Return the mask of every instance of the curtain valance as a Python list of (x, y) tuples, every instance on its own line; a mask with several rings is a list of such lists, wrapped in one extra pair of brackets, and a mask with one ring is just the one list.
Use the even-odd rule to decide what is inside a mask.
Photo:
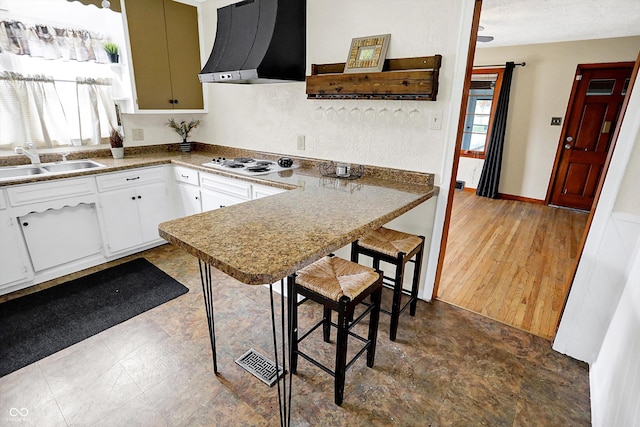
[(110, 61), (104, 49), (104, 43), (108, 40), (99, 34), (83, 30), (64, 28), (58, 28), (47, 25), (28, 25), (18, 21), (5, 20), (0, 22), (0, 52), (6, 52), (18, 55), (25, 55), (53, 60), (53, 59), (72, 60), (84, 62), (93, 61), (100, 63), (109, 63)]

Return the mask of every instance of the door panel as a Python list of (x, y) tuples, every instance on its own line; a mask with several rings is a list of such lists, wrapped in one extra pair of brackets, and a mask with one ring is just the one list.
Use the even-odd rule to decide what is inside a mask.
[(579, 66), (576, 78), (578, 82), (574, 87), (572, 97), (573, 102), (568, 108), (566, 126), (560, 141), (560, 154), (552, 177), (551, 204), (586, 210), (591, 209), (604, 164), (606, 160), (611, 140), (625, 93), (625, 83), (631, 75), (633, 63), (612, 66), (592, 67), (583, 69)]

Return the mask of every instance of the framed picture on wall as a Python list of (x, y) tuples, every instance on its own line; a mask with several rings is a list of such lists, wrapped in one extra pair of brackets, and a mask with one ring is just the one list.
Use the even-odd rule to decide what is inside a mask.
[(391, 34), (380, 35), (356, 38), (352, 39), (351, 45), (345, 66), (344, 73), (380, 72), (383, 68), (387, 52)]

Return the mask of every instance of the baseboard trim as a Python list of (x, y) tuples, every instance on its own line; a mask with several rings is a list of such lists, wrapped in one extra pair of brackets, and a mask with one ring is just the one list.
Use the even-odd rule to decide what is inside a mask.
[[(498, 199), (518, 201), (529, 203), (545, 205), (545, 201), (541, 199), (536, 199), (502, 193), (498, 193)], [(464, 187), (463, 192), (476, 193), (476, 188)]]
[(528, 203), (539, 204), (544, 205), (545, 204), (544, 200), (540, 199), (527, 198), (527, 197), (511, 195), (507, 194), (499, 193), (499, 198), (506, 200), (511, 200), (524, 202)]

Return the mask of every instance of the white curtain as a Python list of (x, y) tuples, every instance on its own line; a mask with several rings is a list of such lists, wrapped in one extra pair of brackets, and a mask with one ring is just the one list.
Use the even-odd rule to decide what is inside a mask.
[(83, 145), (94, 145), (108, 142), (109, 133), (111, 128), (117, 128), (117, 120), (114, 101), (112, 96), (111, 83), (110, 79), (91, 79), (77, 78), (77, 90), (78, 112), (80, 127), (81, 140)]
[(57, 93), (53, 79), (45, 76), (23, 76), (17, 73), (3, 72), (0, 76), (0, 147), (10, 148), (32, 142), (41, 148), (63, 146), (71, 144), (65, 113)]

